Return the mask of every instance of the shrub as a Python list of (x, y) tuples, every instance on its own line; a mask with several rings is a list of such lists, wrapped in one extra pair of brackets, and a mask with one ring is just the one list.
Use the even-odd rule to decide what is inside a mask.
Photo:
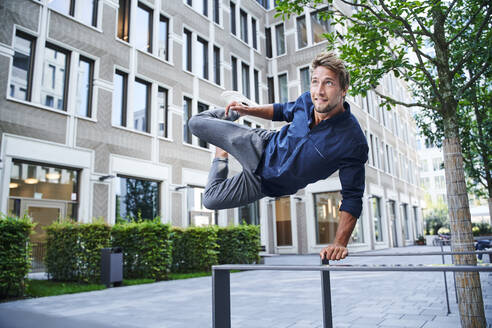
[(242, 225), (238, 226), (232, 226), (218, 229), (218, 238), (217, 242), (219, 245), (219, 264), (250, 264), (259, 262), (260, 236), (260, 230), (259, 226), (253, 225)]
[(26, 288), (26, 277), (29, 270), (31, 261), (30, 256), (31, 251), (29, 241), (29, 237), (35, 225), (31, 221), (27, 215), (21, 218), (13, 216), (4, 215), (0, 213), (0, 298), (23, 296)]
[(492, 234), (492, 229), (489, 223), (483, 222), (479, 222), (481, 223), (473, 223), (472, 226), (473, 235), (475, 236), (486, 235)]
[(124, 277), (129, 279), (134, 278), (150, 278), (158, 280), (167, 279), (170, 269), (172, 261), (172, 246), (170, 238), (170, 226), (166, 224), (162, 224), (158, 218), (153, 221), (134, 222), (114, 225), (112, 229), (112, 247), (122, 247), (123, 251), (123, 261)]
[(176, 227), (172, 229), (173, 256), (172, 269), (173, 272), (183, 272), (210, 271), (212, 265), (218, 264), (218, 253), (217, 234), (218, 228), (214, 226), (209, 227), (192, 227), (185, 229)]

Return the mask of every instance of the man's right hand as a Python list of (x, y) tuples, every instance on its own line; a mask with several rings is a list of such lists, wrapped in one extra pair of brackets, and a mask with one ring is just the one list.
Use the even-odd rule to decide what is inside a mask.
[(247, 115), (248, 106), (247, 104), (235, 101), (232, 102), (226, 106), (225, 111), (225, 116), (227, 117), (229, 114), (229, 110), (233, 110), (237, 112), (240, 116), (244, 116)]

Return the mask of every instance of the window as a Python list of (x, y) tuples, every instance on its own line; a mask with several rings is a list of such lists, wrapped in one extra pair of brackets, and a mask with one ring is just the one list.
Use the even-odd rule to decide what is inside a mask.
[(243, 95), (244, 95), (248, 98), (250, 98), (251, 94), (250, 93), (250, 80), (249, 69), (249, 65), (242, 63), (242, 83)]
[(392, 152), (392, 148), (388, 145), (386, 145), (386, 154), (387, 158), (386, 159), (387, 169), (388, 173), (392, 174), (393, 173), (392, 164), (393, 157)]
[(79, 59), (79, 64), (77, 78), (77, 85), (76, 108), (76, 113), (81, 116), (88, 117), (92, 116), (91, 110), (92, 96), (93, 74), (93, 69), (94, 65), (93, 61), (81, 56)]
[(231, 33), (235, 35), (236, 35), (236, 7), (235, 3), (231, 2), (230, 3), (230, 17)]
[(184, 69), (190, 72), (192, 72), (192, 32), (186, 29), (184, 29), (184, 39), (183, 56), (184, 60), (183, 61)]
[(257, 24), (256, 19), (252, 18), (251, 17), (252, 29), (252, 39), (253, 47), (254, 49), (258, 49), (257, 46)]
[(52, 96), (48, 95), (47, 95), (45, 99), (45, 105), (49, 107), (54, 107), (54, 98)]
[(316, 222), (316, 240), (317, 244), (326, 244), (333, 243), (334, 241), (340, 218), (339, 209), (342, 198), (340, 191), (334, 192), (314, 193), (315, 218)]
[(238, 78), (237, 63), (237, 59), (233, 56), (231, 57), (232, 73), (232, 86), (233, 90), (238, 91)]
[(259, 205), (259, 201), (255, 201), (255, 202), (242, 206), (238, 208), (239, 216), (239, 224), (243, 224), (258, 225), (260, 224)]
[(256, 103), (260, 103), (259, 94), (259, 71), (255, 69), (254, 72), (254, 83), (255, 101)]
[(114, 77), (114, 84), (112, 114), (112, 124), (119, 126), (126, 126), (126, 107), (128, 77), (127, 74), (116, 70)]
[(130, 32), (130, 20), (131, 4), (131, 0), (119, 0), (118, 17), (117, 35), (119, 39), (129, 42)]
[(48, 8), (55, 10), (66, 15), (74, 16), (75, 0), (53, 0), (48, 2)]
[(322, 34), (330, 33), (331, 29), (330, 22), (321, 18), (319, 14), (323, 11), (321, 10), (317, 10), (319, 11), (312, 12), (311, 15), (311, 19), (312, 37), (313, 43), (318, 43), (324, 41), (326, 41)]
[(192, 226), (207, 226), (215, 224), (215, 215), (214, 211), (209, 210), (204, 207), (203, 202), (203, 198), (204, 188), (197, 186), (187, 186), (187, 207), (189, 218), (189, 224)]
[(160, 17), (159, 26), (158, 47), (158, 51), (157, 56), (165, 60), (169, 60), (169, 54), (168, 56), (169, 50), (169, 19), (166, 17), (161, 15)]
[(433, 162), (433, 169), (434, 171), (438, 171), (442, 169), (444, 164), (442, 159), (440, 158), (435, 158), (431, 161)]
[(279, 87), (279, 101), (282, 103), (288, 102), (288, 91), (287, 78), (287, 74), (285, 73), (280, 75), (279, 75), (278, 79)]
[(275, 200), (275, 214), (276, 226), (277, 242), (277, 246), (292, 246), (292, 233), (290, 197), (286, 197), (280, 197)]
[(135, 81), (134, 92), (133, 97), (134, 101), (133, 108), (133, 113), (134, 129), (138, 131), (150, 132), (149, 128), (150, 116), (150, 91), (151, 85), (147, 82), (136, 78)]
[(219, 48), (215, 46), (213, 48), (213, 53), (214, 57), (213, 61), (214, 63), (214, 82), (219, 85), (221, 84), (220, 73), (220, 48)]
[(162, 87), (158, 87), (157, 100), (158, 111), (157, 115), (158, 127), (158, 135), (162, 137), (169, 138), (168, 131), (168, 90)]
[(373, 196), (371, 199), (371, 204), (373, 217), (374, 231), (375, 237), (374, 235), (375, 241), (380, 242), (384, 241), (383, 234), (382, 225), (382, 221), (380, 205), (380, 198), (378, 197)]
[(266, 46), (266, 57), (268, 58), (272, 58), (273, 54), (272, 49), (272, 39), (271, 28), (265, 28)]
[(305, 67), (300, 69), (301, 90), (301, 94), (310, 90), (310, 74), (309, 67)]
[(184, 96), (183, 107), (184, 112), (183, 119), (183, 126), (184, 124), (183, 131), (183, 142), (191, 144), (192, 142), (192, 135), (188, 125), (188, 121), (192, 116), (192, 102), (191, 98), (185, 97)]
[(129, 177), (121, 176), (117, 176), (116, 187), (116, 207), (115, 215), (117, 220), (124, 220), (129, 221), (132, 219), (152, 220), (158, 216), (160, 212), (159, 206), (160, 200), (159, 192), (160, 186), (160, 182)]
[(404, 220), (402, 227), (404, 235), (406, 240), (410, 239), (409, 227), (408, 210), (408, 204), (402, 204), (402, 216)]
[(306, 23), (306, 19), (304, 15), (303, 16), (297, 17), (296, 21), (297, 23), (297, 35), (298, 47), (299, 49), (307, 46), (308, 45), (307, 34)]
[(198, 66), (200, 70), (198, 75), (202, 78), (207, 79), (209, 78), (208, 58), (208, 41), (200, 37), (197, 37), (199, 56), (197, 56)]
[(215, 23), (220, 24), (220, 1), (218, 0), (214, 0), (213, 7), (214, 8), (213, 15), (213, 19)]
[(275, 102), (274, 81), (273, 77), (269, 77), (267, 78), (268, 92), (268, 101), (271, 105), (272, 104)]
[[(200, 113), (208, 110), (209, 108), (209, 106), (200, 102), (198, 102), (198, 113)], [(199, 139), (199, 146), (204, 148), (208, 148), (208, 143), (203, 140)]]
[(247, 13), (245, 12), (241, 9), (240, 12), (240, 26), (241, 40), (242, 40), (246, 43), (248, 43), (248, 24)]
[(445, 189), (446, 187), (445, 176), (441, 176), (436, 176), (434, 177), (435, 181), (435, 188), (438, 189)]
[[(44, 103), (50, 107), (55, 108), (54, 104), (57, 104), (56, 108), (62, 110), (66, 110), (66, 93), (68, 81), (69, 53), (65, 50), (50, 44), (46, 44), (44, 63), (43, 67), (47, 68), (45, 72), (49, 78), (43, 76), (41, 90), (41, 99), (40, 103)], [(47, 97), (49, 96), (55, 100), (48, 105)], [(53, 77), (53, 71), (48, 67), (53, 66), (55, 69), (54, 80)]]
[(353, 244), (358, 243), (364, 243), (363, 222), (363, 220), (357, 220), (356, 226), (355, 227), (353, 231), (349, 240), (349, 243)]
[(88, 0), (84, 1), (84, 5), (78, 7), (79, 11), (78, 15), (79, 15), (81, 21), (87, 25), (91, 25), (95, 27), (97, 26), (97, 14), (98, 2), (99, 0)]
[(10, 84), (11, 92), (11, 96), (17, 99), (29, 101), (31, 100), (32, 81), (32, 69), (34, 54), (35, 43), (34, 38), (17, 30), (15, 37), (14, 44), (14, 53)]
[(268, 10), (269, 8), (269, 0), (256, 0), (257, 2), (258, 3), (266, 9)]
[(285, 53), (285, 42), (284, 27), (283, 23), (278, 25), (275, 28), (276, 36), (276, 40), (277, 56), (279, 56)]
[(152, 53), (152, 36), (153, 30), (152, 26), (153, 22), (153, 14), (151, 9), (139, 2), (136, 13), (136, 22), (138, 22), (135, 27), (135, 31), (138, 36), (135, 40), (136, 48), (146, 52)]

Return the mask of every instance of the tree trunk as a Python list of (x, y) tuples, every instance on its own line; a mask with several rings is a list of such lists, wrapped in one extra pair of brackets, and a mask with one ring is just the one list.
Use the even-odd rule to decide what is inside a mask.
[[(471, 218), (463, 164), (462, 152), (459, 137), (458, 127), (456, 123), (456, 110), (449, 110), (444, 118), (444, 130), (445, 138), (443, 144), (445, 173), (451, 235), (451, 249), (455, 252), (474, 251), (474, 245), (472, 231)], [(461, 272), (456, 274), (456, 287), (462, 328), (486, 328), (486, 323), (479, 272)], [(457, 265), (476, 265), (476, 255), (454, 255), (454, 263)]]

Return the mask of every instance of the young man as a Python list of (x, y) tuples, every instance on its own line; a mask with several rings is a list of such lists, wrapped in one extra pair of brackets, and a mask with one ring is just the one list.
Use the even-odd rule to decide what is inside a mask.
[[(202, 139), (217, 146), (216, 155), (213, 161), (204, 195), (204, 205), (211, 209), (220, 209), (238, 207), (262, 198), (266, 196), (275, 197), (292, 194), (309, 184), (328, 177), (338, 170), (342, 188), (342, 203), (340, 209), (340, 219), (334, 242), (320, 252), (321, 257), (332, 260), (338, 260), (346, 257), (348, 242), (362, 209), (362, 201), (365, 179), (364, 164), (367, 160), (368, 148), (366, 139), (356, 119), (350, 112), (349, 104), (344, 101), (349, 85), (349, 75), (342, 61), (331, 53), (321, 53), (312, 62), (310, 91), (301, 95), (295, 102), (257, 106), (247, 106), (238, 102), (232, 102), (225, 109), (214, 109), (198, 114), (190, 119), (189, 126), (193, 134)], [(232, 122), (243, 115), (250, 115), (270, 120), (291, 122), (277, 132), (251, 128)], [(241, 163), (244, 171), (228, 179), (228, 157), (229, 153)]]

